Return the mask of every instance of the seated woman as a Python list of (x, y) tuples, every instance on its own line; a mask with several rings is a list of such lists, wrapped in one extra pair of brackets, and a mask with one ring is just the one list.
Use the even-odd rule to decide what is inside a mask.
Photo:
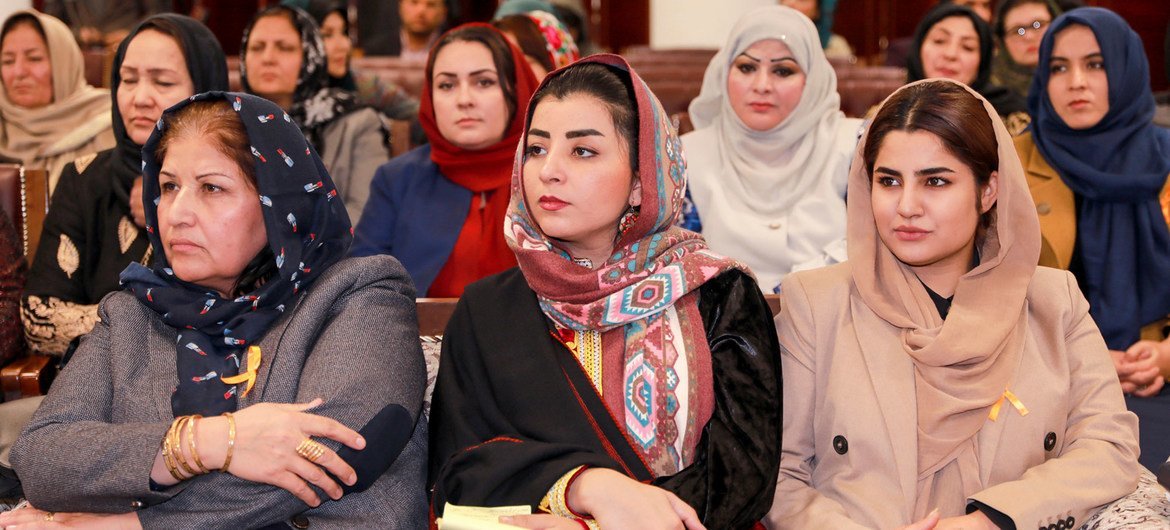
[(278, 104), (292, 121), (299, 126), (337, 183), (338, 192), (353, 220), (358, 219), (367, 200), (374, 171), (389, 159), (389, 133), (383, 117), (377, 110), (358, 104), (354, 92), (329, 87), (326, 54), (317, 25), (309, 15), (299, 8), (277, 5), (258, 13), (244, 33), (240, 59), (241, 85), (245, 91), (265, 98)]
[(31, 10), (20, 10), (8, 16), (0, 30), (0, 159), (7, 159), (48, 171), (50, 194), (54, 190), (64, 167), (78, 157), (113, 147), (116, 143), (111, 128), (109, 92), (87, 85), (82, 54), (69, 28), (57, 18)]
[(968, 87), (949, 80), (930, 80), (903, 87), (884, 102), (858, 150), (849, 178), (849, 262), (788, 276), (782, 290), (783, 310), (777, 318), (784, 372), (783, 454), (775, 501), (766, 523), (770, 528), (895, 528), (915, 521), (913, 528), (1079, 528), (1097, 508), (1134, 491), (1138, 481), (1136, 418), (1127, 412), (1102, 339), (1071, 273), (1035, 266), (1040, 252), (1040, 227), (1012, 141), (993, 106)]
[[(799, 265), (822, 258), (826, 246), (845, 237), (845, 184), (861, 121), (843, 117), (835, 74), (821, 49), (815, 26), (795, 9), (771, 5), (749, 11), (740, 18), (724, 46), (708, 65), (701, 93), (690, 105), (689, 114), (697, 129), (682, 138), (687, 153), (689, 180), (688, 192), (694, 202), (703, 235), (713, 250), (748, 263), (765, 292), (774, 292), (783, 277)], [(846, 257), (839, 252), (836, 261)]]
[(352, 69), (350, 62), (353, 45), (348, 33), (350, 28), (345, 6), (339, 3), (330, 6), (322, 12), (313, 12), (314, 18), (319, 26), (327, 61), (328, 87), (353, 92), (359, 105), (367, 105), (377, 109), (389, 118), (397, 120), (414, 120), (418, 115), (418, 101), (401, 87), (372, 75), (365, 75), (361, 72)]
[(427, 427), (419, 418), (425, 377), (414, 314), (414, 292), (402, 267), (390, 257), (343, 259), (351, 239), (348, 216), (327, 173), (297, 127), (280, 119), (261, 122), (254, 117), (282, 113), (274, 103), (244, 94), (213, 92), (191, 98), (168, 110), (143, 150), (145, 216), (156, 259), (152, 269), (134, 263), (121, 276), (126, 289), (104, 298), (94, 330), (87, 335), (12, 450), (12, 461), (33, 508), (16, 509), (0, 516), (2, 526), (45, 520), (96, 528), (275, 528), (292, 518), (296, 527), (355, 528), (420, 528), (425, 522), (424, 471)]
[(1024, 99), (1010, 90), (992, 83), (990, 79), (994, 45), (991, 29), (987, 22), (971, 8), (955, 3), (939, 3), (927, 13), (917, 27), (910, 55), (907, 60), (908, 82), (929, 78), (942, 78), (954, 80), (968, 85), (990, 101), (1013, 135), (1022, 132), (1029, 122)]
[(1098, 8), (1073, 9), (1055, 20), (1041, 43), (1040, 64), (1028, 103), (1035, 120), (1029, 132), (1015, 140), (1039, 218), (1043, 243), (1039, 264), (1071, 270), (1090, 305), (1090, 311), (1109, 347), (1129, 408), (1141, 418), (1141, 462), (1153, 471), (1170, 456), (1170, 390), (1164, 387), (1164, 377), (1170, 377), (1170, 346), (1165, 329), (1170, 313), (1170, 285), (1165, 278), (1170, 266), (1170, 191), (1170, 132), (1152, 124), (1154, 102), (1150, 89), (1148, 62), (1139, 36), (1116, 13)]
[(435, 44), (428, 59), (419, 119), (430, 143), (415, 149), (377, 169), (363, 216), (356, 228), (352, 256), (390, 254), (401, 260), (422, 297), (459, 297), (468, 283), (515, 266), (516, 262), (500, 230), (508, 205), (511, 165), (522, 131), (522, 114), (537, 83), (522, 54), (495, 29), (485, 24), (469, 24), (447, 31)]
[(78, 336), (88, 333), (97, 321), (98, 303), (106, 294), (120, 289), (118, 274), (133, 262), (150, 263), (151, 250), (145, 229), (141, 196), (142, 146), (153, 132), (163, 110), (196, 93), (213, 90), (228, 90), (228, 77), (224, 54), (213, 34), (198, 21), (179, 15), (166, 14), (153, 16), (137, 26), (119, 46), (112, 65), (113, 121), (117, 147), (78, 159), (65, 167), (58, 187), (65, 192), (56, 196), (45, 220), (38, 251), (24, 288), (22, 311), (26, 337), (34, 352), (61, 356)]
[(827, 58), (847, 62), (855, 61), (853, 50), (844, 37), (832, 32), (834, 15), (838, 0), (781, 0), (780, 4), (794, 9), (805, 15), (815, 24), (820, 44)]
[(999, 4), (994, 24), (994, 31), (996, 39), (996, 51), (992, 61), (991, 81), (1010, 90), (1021, 98), (1027, 98), (1038, 62), (1040, 42), (1052, 21), (1061, 13), (1051, 0), (1005, 0)]
[(551, 13), (544, 11), (531, 11), (526, 13), (510, 15), (494, 20), (492, 24), (504, 34), (512, 44), (519, 48), (538, 80), (542, 80), (548, 73), (576, 61), (580, 56), (576, 45), (567, 28)]
[(528, 107), (524, 151), (517, 156), (505, 233), (520, 266), (469, 286), (446, 329), (433, 407), (430, 465), (436, 514), (447, 502), (463, 505), (539, 505), (551, 514), (515, 518), (511, 523), (534, 528), (580, 528), (571, 518), (608, 528), (747, 528), (765, 514), (770, 504), (779, 460), (780, 379), (778, 349), (767, 303), (744, 265), (709, 251), (700, 235), (673, 226), (681, 211), (686, 175), (683, 149), (661, 105), (622, 58), (596, 54), (548, 76)]

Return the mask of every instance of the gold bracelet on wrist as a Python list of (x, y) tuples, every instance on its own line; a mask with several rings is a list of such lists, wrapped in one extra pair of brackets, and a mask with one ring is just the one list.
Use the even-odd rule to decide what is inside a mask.
[(192, 421), (192, 416), (181, 416), (179, 420), (178, 426), (175, 431), (172, 443), (174, 455), (181, 468), (190, 476), (194, 476), (199, 474), (198, 470), (191, 465), (183, 451), (182, 442), (182, 430)]
[(186, 479), (180, 471), (173, 457), (171, 441), (175, 427), (178, 422), (178, 418), (172, 422), (170, 427), (164, 436), (162, 446), (162, 454), (166, 467), (173, 478), (180, 482)]
[(231, 412), (226, 412), (222, 415), (226, 416), (228, 423), (228, 438), (225, 459), (220, 471), (225, 473), (229, 472), (229, 468), (233, 454), (235, 437), (236, 437), (236, 426), (234, 416)]
[(197, 451), (196, 434), (197, 421), (203, 417), (199, 414), (195, 414), (190, 417), (188, 424), (188, 448), (196, 467), (201, 475), (210, 472), (202, 463)]

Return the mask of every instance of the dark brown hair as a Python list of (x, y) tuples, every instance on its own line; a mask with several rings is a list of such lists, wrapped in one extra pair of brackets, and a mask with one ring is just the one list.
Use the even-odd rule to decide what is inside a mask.
[(510, 43), (496, 30), (484, 25), (469, 25), (458, 28), (447, 33), (435, 43), (431, 51), (426, 64), (426, 74), (427, 90), (431, 90), (433, 86), (434, 62), (439, 53), (445, 46), (457, 41), (480, 43), (488, 49), (491, 55), (497, 72), (500, 85), (508, 110), (508, 122), (511, 123), (517, 109), (516, 94), (516, 66), (513, 60)]
[(39, 20), (32, 13), (19, 13), (7, 19), (0, 30), (0, 41), (7, 36), (9, 32), (20, 26), (28, 26), (34, 29), (45, 43), (47, 49), (48, 47), (47, 38), (44, 30)]
[[(195, 101), (177, 112), (164, 116), (166, 129), (155, 151), (155, 157), (160, 166), (173, 143), (186, 138), (201, 138), (209, 141), (216, 150), (233, 161), (240, 168), (252, 190), (258, 190), (255, 162), (249, 148), (249, 138), (242, 122), (227, 100)], [(229, 296), (239, 296), (252, 291), (277, 273), (275, 257), (271, 249), (267, 245), (244, 267)]]
[(597, 63), (579, 63), (567, 67), (550, 79), (533, 96), (528, 108), (529, 123), (535, 109), (546, 96), (561, 100), (575, 94), (584, 94), (595, 97), (604, 103), (608, 109), (618, 135), (626, 141), (632, 171), (637, 175), (638, 165), (638, 116), (634, 91), (629, 73), (619, 74), (616, 68)]
[[(999, 166), (998, 144), (993, 123), (981, 100), (954, 82), (942, 81), (929, 81), (901, 89), (884, 104), (869, 127), (864, 146), (863, 157), (871, 187), (875, 160), (888, 133), (895, 131), (913, 132), (920, 131), (928, 132), (939, 138), (945, 149), (973, 171), (977, 186), (976, 204), (981, 208), (979, 191), (988, 184), (992, 172), (997, 171)], [(989, 221), (985, 214), (983, 222)]]
[(547, 41), (534, 21), (526, 15), (518, 14), (503, 17), (492, 22), (492, 25), (502, 32), (511, 34), (516, 38), (518, 46), (523, 54), (536, 60), (548, 72), (554, 71), (555, 67), (547, 48)]

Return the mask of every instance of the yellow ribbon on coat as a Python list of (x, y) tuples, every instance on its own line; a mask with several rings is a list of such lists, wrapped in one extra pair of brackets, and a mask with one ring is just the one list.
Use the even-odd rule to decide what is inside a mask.
[(226, 384), (235, 384), (246, 383), (245, 388), (240, 395), (242, 397), (246, 396), (253, 387), (256, 381), (262, 358), (261, 349), (257, 346), (253, 345), (248, 347), (245, 361), (246, 363), (246, 370), (235, 376), (222, 377), (221, 380)]
[(989, 414), (989, 419), (993, 422), (997, 420), (1001, 408), (1005, 399), (1012, 404), (1012, 406), (1018, 410), (1021, 416), (1026, 416), (1029, 412), (1027, 408), (1018, 398), (1018, 397), (1006, 388), (1005, 390), (998, 400), (993, 405)]

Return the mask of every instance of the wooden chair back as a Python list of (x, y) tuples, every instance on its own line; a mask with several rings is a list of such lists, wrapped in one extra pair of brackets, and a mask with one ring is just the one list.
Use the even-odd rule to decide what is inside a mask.
[(42, 169), (30, 169), (18, 164), (0, 164), (0, 208), (9, 216), (22, 244), (25, 256), (30, 263), (35, 255), (48, 207), (49, 200), (48, 179), (47, 171)]

